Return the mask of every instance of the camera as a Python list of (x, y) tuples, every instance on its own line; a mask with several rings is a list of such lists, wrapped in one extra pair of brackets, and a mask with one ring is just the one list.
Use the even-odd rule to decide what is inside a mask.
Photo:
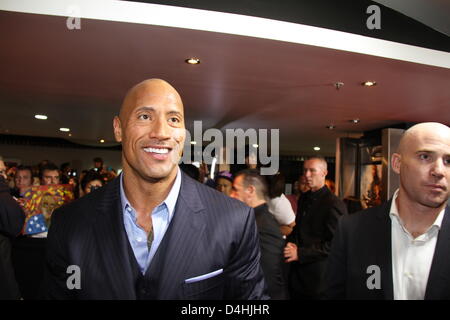
[(77, 170), (73, 169), (74, 170), (70, 170), (68, 173), (69, 176), (72, 177), (76, 177), (77, 175)]

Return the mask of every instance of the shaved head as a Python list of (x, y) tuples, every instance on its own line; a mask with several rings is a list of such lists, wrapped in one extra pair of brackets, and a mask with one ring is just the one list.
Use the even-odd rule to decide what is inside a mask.
[(120, 111), (119, 116), (114, 118), (113, 124), (116, 141), (122, 142), (122, 158), (124, 175), (128, 178), (132, 177), (137, 181), (155, 182), (164, 180), (173, 181), (176, 175), (184, 144), (185, 134), (184, 113), (183, 104), (179, 94), (168, 82), (160, 79), (148, 79), (132, 87), (127, 93), (123, 101)]
[(424, 123), (421, 123), (413, 126), (407, 130), (405, 132), (401, 138), (397, 151), (397, 153), (402, 154), (411, 147), (411, 145), (416, 143), (417, 139), (421, 139), (426, 137), (438, 139), (448, 143), (450, 138), (450, 128), (447, 126), (440, 123), (434, 122), (428, 122)]
[(450, 194), (450, 128), (444, 124), (428, 122), (415, 125), (405, 132), (400, 141), (397, 152), (392, 155), (392, 169), (400, 175), (400, 188), (399, 197), (410, 203), (418, 204), (423, 208), (442, 208), (446, 203)]
[(167, 81), (160, 79), (147, 79), (137, 84), (130, 89), (127, 93), (124, 99), (119, 113), (119, 117), (122, 122), (128, 117), (129, 113), (133, 110), (135, 106), (139, 104), (146, 98), (152, 96), (165, 96), (166, 100), (172, 103), (180, 104), (183, 113), (183, 104), (180, 96), (176, 89), (171, 86)]
[(319, 190), (325, 185), (325, 181), (327, 173), (328, 173), (327, 168), (327, 161), (322, 157), (316, 156), (307, 159), (304, 163), (303, 168), (303, 175), (305, 176), (308, 187), (314, 192)]

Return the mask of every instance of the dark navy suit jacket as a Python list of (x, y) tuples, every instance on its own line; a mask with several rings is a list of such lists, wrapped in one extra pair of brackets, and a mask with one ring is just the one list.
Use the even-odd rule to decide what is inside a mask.
[[(260, 252), (257, 232), (253, 210), (245, 205), (193, 180), (182, 173), (182, 183), (173, 218), (163, 239), (144, 277), (147, 281), (147, 297), (154, 299), (257, 299), (266, 298), (266, 287), (260, 264)], [(54, 212), (48, 236), (46, 280), (45, 285), (46, 297), (52, 299), (135, 299), (140, 297), (137, 289), (135, 263), (130, 262), (130, 247), (124, 227), (120, 200), (119, 177), (104, 187), (72, 203), (62, 207)], [(71, 264), (80, 267), (81, 281), (81, 289), (68, 289), (67, 280), (74, 272), (67, 273), (67, 269)], [(210, 273), (217, 274), (211, 277), (201, 277)], [(194, 281), (185, 281), (194, 277)]]
[[(327, 274), (327, 282), (326, 299), (381, 299), (392, 300), (394, 296), (393, 291), (392, 260), (391, 229), (391, 221), (389, 215), (391, 200), (380, 206), (368, 209), (342, 218), (339, 222), (339, 226), (332, 245), (331, 252), (328, 259)], [(450, 300), (450, 209), (447, 206), (439, 233), (425, 293), (425, 299), (435, 300), (440, 299)], [(374, 271), (366, 269), (372, 265), (378, 266), (381, 278), (381, 287), (367, 286), (367, 280), (371, 275), (375, 275)]]
[(25, 216), (21, 208), (15, 200), (11, 197), (9, 188), (5, 182), (3, 177), (0, 175), (0, 300), (13, 299), (19, 299), (21, 295), (16, 281), (11, 258), (11, 244), (10, 240), (19, 234), (24, 224)]

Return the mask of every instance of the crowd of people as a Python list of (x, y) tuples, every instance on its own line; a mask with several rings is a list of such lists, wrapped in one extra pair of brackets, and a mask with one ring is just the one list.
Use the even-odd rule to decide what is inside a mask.
[[(1, 206), (5, 211), (15, 212), (11, 218), (3, 212), (2, 219), (7, 219), (11, 221), (9, 228), (5, 227), (0, 230), (0, 261), (2, 273), (0, 278), (5, 285), (0, 292), (0, 299), (33, 298), (38, 298), (39, 283), (35, 283), (37, 277), (39, 282), (43, 276), (43, 272), (32, 272), (32, 276), (20, 277), (21, 274), (28, 274), (20, 271), (28, 269), (30, 265), (35, 266), (37, 271), (44, 264), (45, 240), (47, 236), (47, 231), (30, 234), (25, 233), (25, 225), (31, 213), (27, 209), (27, 201), (31, 201), (32, 197), (37, 194), (40, 186), (65, 186), (72, 196), (68, 198), (72, 201), (84, 196), (113, 180), (117, 175), (114, 169), (105, 167), (102, 157), (95, 157), (92, 168), (82, 171), (78, 177), (77, 170), (72, 168), (68, 162), (64, 163), (59, 166), (47, 160), (43, 160), (39, 164), (31, 166), (5, 162), (0, 157), (0, 180), (2, 201)], [(36, 210), (45, 215), (45, 224), (50, 225), (52, 211), (62, 204), (57, 204), (51, 199), (43, 197), (40, 201), (42, 205)], [(33, 243), (33, 252), (29, 252), (29, 243)], [(19, 287), (23, 290), (20, 293)], [(45, 209), (49, 209), (47, 213)]]
[[(254, 165), (233, 174), (223, 170), (212, 179), (207, 174), (205, 166), (178, 165), (185, 139), (184, 110), (181, 97), (171, 85), (161, 79), (150, 79), (140, 83), (129, 90), (113, 123), (115, 139), (122, 144), (122, 172), (118, 177), (113, 170), (105, 170), (101, 159), (94, 159), (94, 168), (77, 177), (67, 164), (58, 167), (46, 161), (35, 168), (24, 167), (8, 168), (0, 160), (0, 227), (1, 281), (9, 286), (0, 289), (3, 298), (94, 299), (289, 299), (298, 300), (323, 299), (450, 299), (450, 281), (446, 281), (449, 268), (450, 213), (447, 204), (450, 193), (450, 127), (437, 123), (418, 124), (405, 131), (397, 151), (392, 155), (392, 169), (400, 176), (400, 187), (391, 200), (376, 207), (349, 215), (348, 205), (334, 194), (332, 183), (327, 182), (328, 164), (324, 158), (316, 155), (304, 161), (301, 175), (292, 195), (285, 195), (285, 179), (282, 173), (264, 177)], [(21, 199), (30, 187), (36, 185), (71, 185), (78, 199), (55, 209), (47, 236), (32, 240), (46, 247), (37, 268), (26, 266), (27, 280), (22, 282), (21, 270), (9, 262), (15, 254), (8, 241), (20, 233), (24, 222)], [(82, 270), (74, 284), (68, 285), (73, 265)], [(32, 294), (24, 293), (24, 285), (34, 281), (36, 285)], [(30, 270), (41, 269), (30, 277)]]
[(22, 198), (27, 190), (33, 186), (67, 184), (71, 186), (76, 199), (106, 184), (117, 176), (117, 172), (112, 167), (105, 167), (102, 158), (97, 157), (93, 159), (93, 167), (82, 171), (78, 176), (78, 171), (71, 167), (69, 162), (65, 162), (59, 166), (47, 160), (43, 160), (38, 164), (33, 166), (11, 164), (3, 162), (6, 182), (11, 190), (11, 195), (18, 199)]

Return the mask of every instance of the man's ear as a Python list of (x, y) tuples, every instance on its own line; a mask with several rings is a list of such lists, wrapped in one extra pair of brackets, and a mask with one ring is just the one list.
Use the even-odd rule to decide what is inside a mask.
[(115, 116), (113, 120), (113, 124), (115, 139), (117, 142), (121, 142), (122, 140), (122, 131), (121, 124), (120, 120), (118, 116)]
[(400, 174), (401, 160), (401, 155), (397, 153), (393, 153), (391, 159), (391, 164), (392, 168), (395, 173)]
[(253, 185), (249, 185), (247, 188), (247, 189), (249, 193), (249, 194), (254, 195), (256, 193), (256, 189)]

